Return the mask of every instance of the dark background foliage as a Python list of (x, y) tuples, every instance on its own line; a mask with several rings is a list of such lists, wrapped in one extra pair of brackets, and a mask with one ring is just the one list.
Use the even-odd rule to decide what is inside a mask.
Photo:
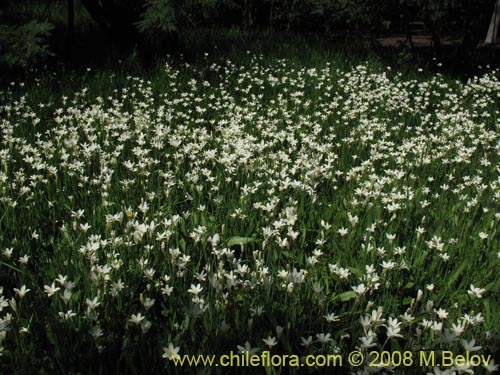
[(469, 66), (478, 52), (477, 45), (485, 38), (496, 0), (297, 0), (3, 0), (0, 6), (0, 65), (4, 71), (15, 72), (23, 71), (26, 67), (48, 62), (62, 62), (66, 65), (91, 65), (97, 62), (114, 61), (132, 56), (142, 63), (150, 64), (163, 55), (183, 49), (180, 41), (188, 31), (221, 28), (272, 33), (281, 32), (305, 33), (319, 35), (326, 38), (344, 40), (355, 38), (369, 41), (372, 46), (377, 46), (377, 38), (397, 35), (405, 37), (406, 54), (415, 57), (414, 37), (425, 34), (430, 37), (429, 56), (451, 61), (465, 67)]

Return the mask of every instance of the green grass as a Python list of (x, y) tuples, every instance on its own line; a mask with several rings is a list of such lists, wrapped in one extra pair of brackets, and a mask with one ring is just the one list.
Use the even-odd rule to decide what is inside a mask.
[[(450, 350), (459, 355), (475, 340), (481, 354), (499, 357), (493, 346), (499, 339), (499, 200), (498, 71), (464, 83), (414, 67), (388, 69), (383, 60), (353, 48), (327, 49), (324, 41), (293, 36), (277, 35), (268, 37), (235, 32), (204, 34), (212, 43), (188, 34), (185, 43), (194, 47), (182, 57), (170, 57), (157, 66), (141, 73), (133, 61), (124, 61), (118, 69), (62, 73), (41, 72), (23, 85), (16, 83), (2, 93), (0, 149), (0, 302), (2, 371), (31, 374), (37, 367), (40, 373), (171, 373), (184, 370), (161, 356), (170, 343), (182, 354), (226, 354), (246, 343), (265, 351), (267, 337), (277, 339), (271, 353), (305, 355), (378, 351)], [(433, 368), (398, 368), (399, 374), (432, 372)], [(344, 369), (315, 369), (343, 373), (357, 370), (344, 364)], [(272, 368), (268, 372), (299, 372), (292, 368)], [(319, 334), (329, 334), (331, 339), (321, 343)], [(262, 369), (246, 369), (247, 373), (260, 373)], [(311, 335), (311, 345), (300, 345)], [(31, 289), (23, 297), (22, 286)]]

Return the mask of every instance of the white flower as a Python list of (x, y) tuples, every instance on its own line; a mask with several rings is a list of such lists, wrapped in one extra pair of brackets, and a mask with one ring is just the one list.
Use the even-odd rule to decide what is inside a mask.
[(353, 286), (351, 287), (354, 292), (358, 295), (362, 295), (366, 293), (368, 289), (366, 287), (363, 282), (357, 286)]
[(83, 223), (85, 224), (80, 224), (80, 229), (85, 233), (92, 227), (87, 223)]
[(338, 316), (333, 313), (331, 313), (324, 316), (324, 317), (327, 321), (329, 323), (337, 322), (340, 321), (339, 316)]
[(142, 320), (146, 319), (145, 318), (145, 316), (142, 316), (141, 313), (136, 314), (132, 314), (130, 320), (129, 318), (129, 322), (130, 322), (137, 325), (141, 324)]
[(32, 290), (26, 288), (26, 285), (24, 285), (20, 288), (15, 288), (13, 289), (18, 296), (22, 299), (29, 291), (31, 291)]
[(494, 359), (491, 359), (487, 365), (488, 366), (484, 366), (488, 373), (492, 373), (498, 371), (499, 367), (499, 365), (496, 365)]
[(146, 297), (142, 302), (143, 305), (146, 310), (148, 310), (154, 305), (155, 301), (155, 299), (150, 299), (152, 298)]
[(168, 285), (165, 285), (161, 290), (162, 294), (169, 296), (170, 296), (173, 291), (174, 288)]
[(55, 283), (54, 282), (50, 285), (52, 286), (45, 285), (44, 287), (44, 291), (47, 293), (48, 297), (50, 297), (56, 293), (56, 292), (60, 290), (60, 288), (59, 287), (55, 287)]
[(392, 261), (386, 262), (387, 261), (383, 261), (381, 265), (384, 270), (389, 270), (393, 269), (396, 265), (396, 263)]
[(312, 343), (313, 342), (313, 338), (314, 337), (310, 336), (307, 338), (301, 337), (301, 345), (305, 347), (309, 347)]
[(370, 330), (365, 334), (367, 335), (360, 338), (361, 344), (361, 348), (363, 349), (367, 349), (373, 347), (377, 345), (375, 341), (376, 337), (376, 334), (372, 331), (374, 330)]
[(440, 309), (436, 311), (436, 313), (440, 319), (447, 319), (447, 318), (449, 314), (447, 311), (441, 308)]
[(320, 343), (325, 344), (334, 340), (331, 338), (331, 334), (329, 333), (323, 334), (325, 333), (321, 333), (316, 335), (317, 338)]
[(431, 330), (438, 332), (442, 331), (443, 327), (443, 322), (433, 321), (431, 326), (430, 327)]
[(250, 308), (251, 315), (252, 317), (255, 316), (260, 317), (265, 311), (263, 306), (258, 306), (255, 308)]
[(242, 353), (248, 352), (250, 356), (259, 352), (261, 350), (258, 348), (252, 348), (249, 342), (247, 341), (246, 341), (244, 346), (237, 346), (237, 349)]
[(339, 236), (343, 236), (342, 237), (348, 234), (348, 229), (346, 228), (341, 227), (343, 228), (339, 228), (337, 232), (341, 235)]
[(2, 252), (5, 257), (7, 258), (11, 258), (11, 257), (13, 253), (13, 248), (7, 248)]
[(442, 370), (437, 367), (434, 367), (432, 373), (427, 373), (427, 375), (456, 375), (456, 372), (452, 369), (448, 369)]
[(402, 337), (404, 336), (400, 334), (401, 328), (400, 329), (401, 323), (395, 318), (389, 317), (387, 323), (386, 327), (387, 329), (387, 337), (390, 338), (394, 337), (394, 338), (398, 337)]
[(271, 348), (276, 345), (277, 345), (277, 341), (275, 337), (268, 336), (266, 339), (263, 339), (264, 343), (270, 348)]
[(188, 289), (188, 292), (192, 294), (197, 295), (203, 290), (203, 286), (202, 288), (200, 284), (195, 285), (193, 284), (192, 284), (190, 289)]
[(66, 289), (63, 291), (63, 295), (59, 297), (63, 300), (63, 301), (66, 305), (68, 303), (72, 296), (72, 292), (70, 290)]
[(406, 323), (411, 323), (415, 318), (410, 313), (406, 312), (404, 314), (400, 316)]
[(142, 321), (141, 324), (140, 323), (142, 333), (145, 334), (148, 332), (152, 325), (152, 323), (146, 319)]
[(136, 224), (135, 226), (135, 230), (133, 234), (133, 238), (135, 243), (137, 243), (141, 242), (142, 239), (146, 232), (147, 232), (148, 228), (149, 227), (144, 224)]
[(471, 341), (467, 342), (466, 340), (462, 339), (460, 342), (466, 351), (471, 352), (473, 352), (481, 350), (483, 348), (480, 346), (475, 346), (475, 341), (473, 338)]
[(99, 300), (98, 302), (98, 297), (96, 297), (92, 300), (91, 300), (87, 298), (85, 302), (89, 311), (93, 310), (99, 306), (100, 304)]
[(485, 293), (486, 290), (481, 288), (477, 288), (472, 284), (470, 285), (470, 289), (468, 292), (469, 295), (475, 297), (479, 299), (482, 298), (482, 294)]
[(164, 358), (171, 360), (180, 358), (180, 355), (178, 354), (180, 349), (179, 347), (173, 347), (175, 346), (171, 343), (169, 343), (168, 347), (165, 347), (163, 348), (164, 352), (162, 356)]
[(278, 324), (275, 328), (276, 333), (278, 338), (280, 338), (281, 337), (284, 330), (284, 327), (283, 327), (279, 325)]
[(66, 320), (68, 320), (73, 317), (77, 315), (77, 314), (72, 311), (73, 310), (68, 310), (68, 311), (64, 313), (65, 312), (59, 312), (58, 315), (62, 318)]
[(420, 288), (417, 292), (416, 301), (418, 302), (422, 299), (423, 293), (423, 292)]
[(482, 315), (483, 314), (479, 313), (473, 318), (472, 325), (475, 325), (483, 323), (485, 319)]
[(103, 335), (103, 330), (99, 327), (101, 326), (93, 326), (89, 331), (89, 332), (94, 339), (95, 340), (96, 340)]
[(462, 320), (462, 322), (454, 323), (453, 322), (451, 330), (457, 337), (461, 335), (465, 330), (465, 324)]

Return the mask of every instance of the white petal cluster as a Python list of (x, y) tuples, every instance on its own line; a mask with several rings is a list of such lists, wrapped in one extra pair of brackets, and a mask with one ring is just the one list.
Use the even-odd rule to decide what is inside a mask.
[(16, 350), (20, 340), (29, 340), (34, 328), (46, 327), (53, 342), (62, 342), (66, 329), (101, 353), (107, 345), (127, 351), (151, 341), (164, 359), (179, 359), (179, 353), (200, 353), (219, 342), (253, 353), (263, 350), (301, 350), (305, 353), (387, 350), (391, 343), (416, 348), (478, 351), (487, 346), (486, 327), (498, 327), (498, 293), (500, 197), (500, 83), (497, 70), (461, 83), (439, 75), (414, 79), (368, 64), (342, 69), (326, 62), (314, 67), (283, 59), (267, 61), (261, 56), (250, 56), (242, 66), (227, 60), (201, 66), (168, 62), (155, 82), (136, 77), (111, 74), (100, 97), (86, 86), (70, 96), (37, 103), (36, 90), (25, 94), (3, 91), (0, 111), (0, 265), (5, 289), (0, 287), (0, 353)]

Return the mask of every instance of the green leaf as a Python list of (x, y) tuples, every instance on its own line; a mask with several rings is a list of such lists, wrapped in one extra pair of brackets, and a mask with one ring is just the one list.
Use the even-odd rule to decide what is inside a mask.
[(414, 287), (415, 283), (410, 281), (410, 282), (407, 283), (404, 288), (406, 289), (410, 289)]
[(0, 45), (2, 45), (2, 54), (0, 54), (0, 63), (6, 63), (11, 66), (25, 66), (43, 59), (51, 54), (47, 44), (44, 44), (44, 40), (50, 35), (55, 25), (50, 23), (33, 20), (20, 26), (14, 27), (9, 27), (5, 25), (0, 25)]
[(466, 267), (468, 263), (468, 260), (466, 260), (461, 263), (461, 264), (455, 271), (448, 280), (448, 286), (451, 287), (455, 281), (463, 271)]
[(491, 321), (491, 309), (489, 297), (483, 300), (483, 301), (485, 321), (485, 325), (488, 326)]
[(411, 305), (413, 298), (411, 297), (407, 297), (403, 299), (402, 305), (405, 306)]
[(154, 33), (160, 31), (167, 32), (176, 30), (176, 23), (175, 10), (170, 0), (147, 0), (145, 4), (145, 11), (141, 16), (141, 20), (135, 24), (136, 26), (141, 33)]
[(272, 375), (274, 373), (272, 367), (270, 366), (265, 366), (264, 369), (265, 367), (265, 371), (267, 375)]
[(357, 268), (353, 267), (348, 267), (349, 271), (354, 274), (354, 275), (358, 277), (362, 277), (364, 273), (364, 272)]
[(7, 267), (12, 269), (13, 270), (19, 272), (23, 272), (20, 269), (13, 266), (9, 264), (2, 261), (0, 261), (0, 265), (3, 265)]
[(341, 301), (345, 302), (350, 300), (356, 297), (356, 293), (353, 291), (348, 291), (339, 295)]
[(227, 243), (227, 246), (230, 247), (236, 245), (240, 245), (240, 246), (255, 242), (255, 238), (247, 237), (242, 237), (237, 236), (230, 238)]

